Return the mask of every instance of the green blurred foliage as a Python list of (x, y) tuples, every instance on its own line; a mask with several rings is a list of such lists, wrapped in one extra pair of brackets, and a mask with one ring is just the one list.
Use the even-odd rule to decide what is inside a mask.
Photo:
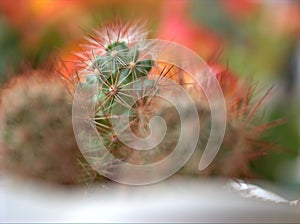
[(281, 75), (280, 72), (285, 65), (291, 51), (294, 46), (297, 39), (291, 35), (278, 33), (271, 27), (266, 27), (264, 15), (264, 11), (258, 6), (257, 10), (252, 10), (251, 15), (246, 15), (243, 17), (236, 18), (229, 16), (229, 12), (225, 11), (222, 1), (214, 1), (205, 0), (201, 1), (192, 1), (192, 18), (197, 22), (206, 26), (211, 31), (222, 37), (223, 46), (221, 60), (224, 64), (228, 63), (231, 69), (241, 76), (247, 76), (262, 81), (273, 79)]
[(6, 78), (10, 75), (18, 71), (19, 66), (22, 58), (22, 53), (20, 43), (20, 35), (5, 23), (5, 22), (0, 16), (0, 83)]
[(268, 141), (278, 145), (281, 149), (274, 151), (270, 151), (266, 156), (262, 157), (255, 161), (252, 165), (255, 172), (259, 174), (259, 177), (280, 183), (289, 187), (299, 190), (299, 178), (297, 172), (297, 163), (299, 163), (300, 154), (299, 150), (300, 146), (299, 129), (300, 121), (299, 110), (299, 106), (288, 104), (282, 104), (276, 107), (272, 112), (268, 120), (273, 120), (284, 117), (287, 121), (283, 124), (273, 128), (269, 131), (263, 137)]

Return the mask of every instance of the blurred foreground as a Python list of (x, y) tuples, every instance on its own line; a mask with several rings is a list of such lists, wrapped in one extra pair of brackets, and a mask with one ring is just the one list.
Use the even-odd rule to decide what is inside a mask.
[[(44, 184), (16, 182), (9, 179), (1, 179), (1, 222), (123, 222), (213, 222), (247, 222), (261, 222), (283, 223), (300, 221), (300, 208), (290, 204), (275, 195), (261, 195), (280, 201), (276, 203), (258, 198), (246, 198), (231, 189), (238, 184), (231, 181), (219, 180), (176, 178), (172, 178), (166, 181), (156, 184), (140, 187), (112, 184), (104, 186), (94, 185), (86, 189), (52, 188)], [(292, 195), (290, 191), (286, 197), (291, 200)], [(283, 194), (285, 190), (276, 191)]]

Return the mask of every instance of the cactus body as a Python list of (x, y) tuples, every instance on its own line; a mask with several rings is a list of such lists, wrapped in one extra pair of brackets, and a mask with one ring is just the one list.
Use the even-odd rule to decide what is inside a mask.
[(60, 184), (77, 184), (88, 181), (86, 178), (93, 175), (90, 168), (82, 165), (85, 164), (74, 137), (71, 118), (72, 112), (72, 105), (67, 99), (67, 94), (64, 87), (55, 78), (45, 71), (30, 71), (25, 74), (14, 77), (1, 92), (0, 131), (1, 152), (2, 156), (1, 160), (4, 170), (24, 178), (32, 178)]

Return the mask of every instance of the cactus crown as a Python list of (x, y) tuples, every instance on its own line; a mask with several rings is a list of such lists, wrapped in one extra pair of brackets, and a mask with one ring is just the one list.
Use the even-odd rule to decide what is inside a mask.
[[(91, 119), (92, 124), (94, 125), (102, 139), (106, 148), (118, 158), (126, 160), (132, 155), (132, 149), (124, 145), (118, 138), (112, 125), (117, 122), (118, 116), (114, 114), (114, 110), (118, 110), (118, 115), (129, 114), (129, 124), (132, 131), (138, 136), (147, 136), (148, 116), (151, 112), (145, 114), (146, 108), (150, 106), (152, 102), (150, 98), (142, 96), (145, 91), (151, 91), (154, 81), (147, 78), (150, 71), (154, 65), (154, 61), (147, 57), (141, 56), (141, 52), (145, 46), (139, 44), (146, 36), (145, 31), (137, 26), (131, 26), (125, 25), (106, 27), (105, 32), (101, 31), (95, 32), (97, 36), (88, 38), (89, 44), (85, 48), (86, 50), (79, 55), (81, 66), (78, 66), (77, 72), (81, 85), (87, 85), (98, 83), (97, 91), (94, 97), (95, 109), (95, 113)], [(139, 92), (137, 97), (132, 94), (133, 89), (135, 93)], [(144, 78), (143, 82), (137, 81), (141, 78)]]

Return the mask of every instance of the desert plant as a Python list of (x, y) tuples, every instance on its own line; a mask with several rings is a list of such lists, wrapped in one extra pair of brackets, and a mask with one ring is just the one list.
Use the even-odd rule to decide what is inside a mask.
[[(180, 172), (192, 175), (206, 175), (222, 176), (234, 178), (254, 178), (256, 175), (252, 168), (252, 162), (263, 156), (267, 156), (270, 151), (275, 151), (279, 152), (283, 150), (279, 145), (264, 139), (264, 135), (273, 127), (280, 125), (286, 121), (281, 117), (270, 122), (265, 119), (262, 112), (264, 103), (272, 90), (272, 86), (269, 89), (261, 88), (256, 84), (241, 79), (237, 76), (228, 68), (224, 68), (215, 62), (209, 65), (217, 78), (224, 94), (227, 110), (227, 116), (225, 136), (218, 154), (213, 163), (205, 170), (201, 172), (196, 172), (197, 168), (197, 164), (202, 153), (202, 150), (198, 150), (187, 165)], [(210, 123), (210, 111), (205, 107), (201, 106), (197, 108), (201, 118), (202, 128), (198, 148), (203, 149), (210, 131), (209, 127)]]
[(72, 106), (68, 99), (68, 95), (63, 85), (54, 76), (50, 71), (29, 71), (24, 74), (16, 76), (6, 83), (1, 91), (0, 123), (1, 161), (4, 170), (15, 175), (27, 178), (32, 178), (60, 184), (77, 184), (88, 181), (95, 178), (96, 174), (87, 166), (77, 146), (73, 132), (71, 114), (72, 116)]
[[(95, 112), (90, 119), (90, 123), (97, 131), (108, 151), (121, 160), (136, 164), (145, 164), (159, 160), (171, 152), (179, 137), (179, 118), (174, 107), (156, 97), (148, 97), (152, 94), (155, 96), (155, 88), (164, 82), (164, 78), (173, 80), (177, 84), (182, 86), (196, 100), (201, 126), (198, 147), (194, 156), (188, 164), (180, 172), (184, 174), (201, 175), (217, 175), (233, 177), (249, 177), (251, 173), (251, 161), (265, 154), (271, 147), (276, 148), (273, 144), (262, 141), (262, 134), (269, 128), (281, 122), (281, 119), (267, 124), (262, 124), (257, 112), (269, 91), (259, 99), (255, 99), (255, 90), (254, 85), (241, 81), (227, 69), (215, 69), (217, 63), (209, 66), (213, 69), (223, 91), (227, 107), (227, 128), (222, 146), (216, 159), (210, 167), (201, 173), (197, 168), (200, 155), (209, 135), (211, 119), (208, 105), (204, 95), (193, 92), (196, 90), (187, 86), (187, 80), (191, 80), (188, 73), (172, 64), (164, 63), (140, 56), (140, 52), (150, 47), (142, 44), (147, 36), (144, 28), (132, 23), (125, 24), (118, 23), (105, 26), (102, 30), (97, 30), (87, 38), (87, 43), (81, 45), (81, 51), (77, 53), (77, 60), (72, 61), (75, 68), (71, 75), (61, 74), (63, 78), (82, 88), (86, 88), (97, 83), (97, 89), (92, 99), (95, 104)], [(139, 137), (146, 137), (149, 133), (148, 123), (153, 115), (158, 115), (165, 120), (169, 129), (163, 142), (156, 147), (153, 152), (137, 152), (132, 148), (125, 145), (118, 139), (118, 135), (114, 131), (114, 125), (120, 118), (119, 114), (129, 114), (129, 127), (134, 134)], [(95, 158), (99, 156), (106, 157), (100, 154), (102, 149), (97, 148), (89, 152), (86, 152), (86, 156)], [(100, 160), (99, 166), (111, 166), (110, 161)], [(143, 78), (144, 82), (139, 82), (138, 78)], [(168, 90), (172, 92), (172, 87)], [(114, 114), (118, 110), (118, 115)]]

